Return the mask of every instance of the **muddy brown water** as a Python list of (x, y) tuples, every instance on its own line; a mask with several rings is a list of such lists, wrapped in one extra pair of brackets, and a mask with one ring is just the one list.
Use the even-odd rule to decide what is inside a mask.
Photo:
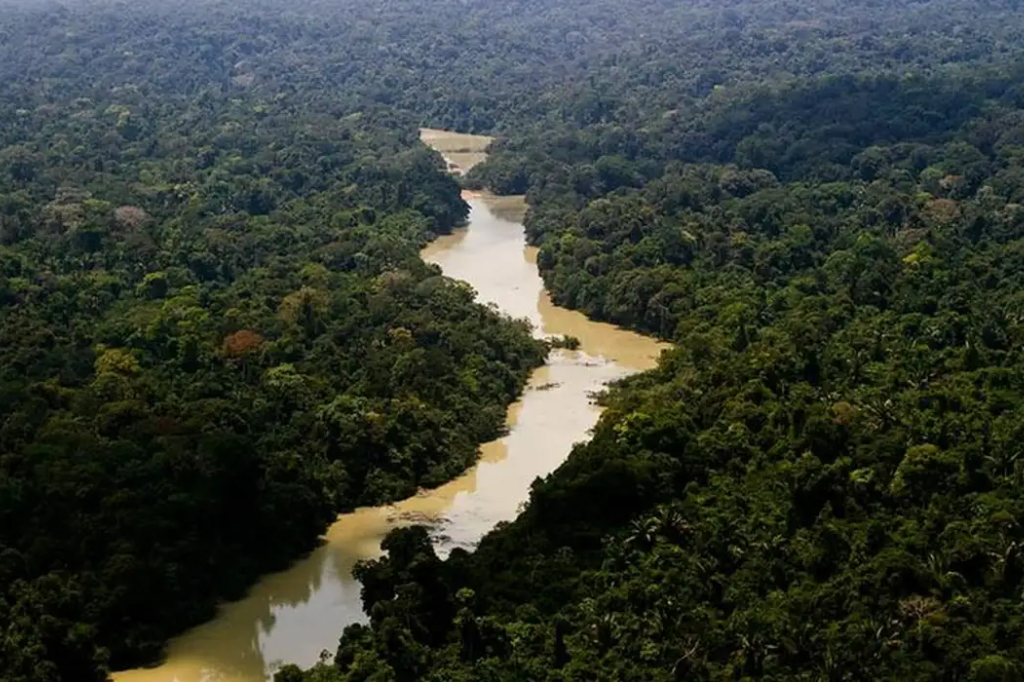
[[(441, 556), (455, 547), (471, 547), (499, 521), (511, 519), (527, 499), (531, 481), (554, 470), (565, 458), (574, 443), (584, 440), (600, 415), (590, 396), (607, 382), (653, 366), (664, 344), (610, 325), (590, 321), (580, 313), (553, 306), (536, 269), (536, 249), (526, 246), (521, 221), (526, 207), (522, 198), (466, 194), (471, 211), (467, 226), (426, 246), (422, 258), (439, 265), (447, 276), (466, 281), (478, 292), (479, 299), (512, 316), (531, 320), (537, 336), (572, 335), (582, 341), (579, 351), (554, 350), (547, 364), (534, 372), (521, 399), (508, 412), (509, 435), (482, 446), (479, 464), (452, 482), (393, 505), (362, 509), (343, 515), (326, 531), (323, 545), (285, 571), (263, 577), (242, 600), (223, 605), (212, 620), (170, 641), (165, 661), (156, 667), (116, 673), (115, 682), (264, 682), (285, 662), (311, 666), (325, 650), (333, 654), (344, 626), (365, 620), (352, 568), (359, 559), (378, 557), (381, 538), (398, 524), (425, 523), (433, 527)], [(421, 136), (463, 172), (483, 160), (490, 138), (423, 129)]]

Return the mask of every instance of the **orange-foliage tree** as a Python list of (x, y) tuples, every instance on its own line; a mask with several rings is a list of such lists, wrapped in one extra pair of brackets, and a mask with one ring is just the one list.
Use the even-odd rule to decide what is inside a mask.
[(244, 329), (227, 336), (224, 341), (224, 351), (227, 356), (233, 358), (241, 357), (258, 348), (264, 343), (264, 338), (258, 333), (249, 329)]

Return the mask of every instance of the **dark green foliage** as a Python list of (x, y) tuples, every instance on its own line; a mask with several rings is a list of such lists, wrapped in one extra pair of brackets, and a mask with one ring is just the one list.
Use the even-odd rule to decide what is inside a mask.
[[(42, 11), (4, 18), (0, 163), (0, 679), (13, 682), (103, 680), (107, 670), (153, 661), (169, 635), (211, 616), (218, 599), (239, 597), (259, 574), (283, 567), (311, 547), (336, 512), (400, 498), (450, 479), (475, 461), (477, 445), (500, 433), (506, 409), (546, 350), (525, 328), (475, 303), (473, 293), (418, 259), (419, 246), (463, 220), (468, 210), (438, 157), (418, 144), (411, 119), (368, 108), (339, 118), (339, 107), (297, 95), (265, 98), (222, 82), (195, 86), (189, 76), (209, 64), (160, 61), (161, 45), (133, 60), (94, 21), (63, 11), (53, 17), (70, 49), (90, 61), (87, 69), (59, 54), (40, 59), (30, 46), (45, 23)], [(185, 34), (182, 45), (203, 49)]]
[(107, 667), (151, 658), (169, 633), (208, 615), (213, 604), (308, 547), (334, 510), (392, 498), (451, 476), (500, 425), (504, 407), (544, 349), (415, 258), (417, 245), (465, 216), (457, 186), (414, 140), (414, 122), (503, 136), (464, 183), (529, 196), (528, 235), (542, 248), (538, 264), (557, 302), (676, 342), (657, 370), (616, 386), (593, 438), (535, 490), (522, 517), (490, 534), (476, 551), (438, 561), (423, 530), (400, 530), (386, 540), (391, 556), (359, 567), (371, 623), (345, 629), (334, 665), (281, 670), (278, 680), (1019, 680), (1024, 674), (1022, 438), (1021, 273), (1024, 248), (1024, 77), (1018, 0), (832, 1), (440, 2), (395, 2), (257, 4), (5, 6), (0, 32), (0, 286), (0, 678), (14, 682), (101, 679)]
[[(615, 387), (591, 442), (577, 447), (560, 470), (536, 484), (524, 514), (488, 535), (473, 554), (457, 553), (404, 593), (417, 599), (390, 604), (413, 620), (396, 631), (399, 615), (343, 636), (337, 662), (308, 671), (308, 680), (1016, 680), (1024, 676), (1024, 580), (1020, 444), (1024, 422), (1024, 358), (1019, 257), (1024, 244), (1023, 70), (1005, 57), (1020, 50), (1019, 36), (997, 46), (979, 33), (1014, 3), (845, 3), (849, 16), (839, 19), (825, 3), (811, 3), (799, 19), (766, 1), (719, 10), (723, 49), (695, 57), (686, 50), (702, 29), (664, 22), (683, 48), (660, 45), (649, 52), (662, 80), (644, 81), (644, 66), (621, 55), (600, 64), (576, 87), (545, 89), (542, 124), (505, 114), (506, 136), (466, 182), (500, 191), (527, 191), (532, 208), (526, 223), (545, 279), (557, 302), (676, 342), (658, 368)], [(717, 62), (714, 92), (677, 88), (658, 49), (687, 66), (699, 59)], [(942, 44), (953, 22), (970, 36), (956, 58)], [(423, 594), (445, 607), (433, 627), (420, 625)], [(367, 586), (391, 579), (393, 567), (366, 568)], [(686, 3), (679, 13), (694, 18), (700, 3)], [(913, 24), (930, 31), (895, 35)], [(436, 626), (448, 630), (441, 647)]]

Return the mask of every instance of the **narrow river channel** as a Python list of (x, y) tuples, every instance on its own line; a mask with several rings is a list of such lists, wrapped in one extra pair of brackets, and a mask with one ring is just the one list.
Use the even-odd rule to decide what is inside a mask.
[[(510, 316), (530, 319), (538, 336), (571, 335), (582, 341), (580, 351), (554, 351), (546, 365), (533, 373), (521, 400), (508, 409), (509, 435), (482, 446), (480, 463), (457, 480), (394, 505), (360, 510), (341, 516), (326, 532), (324, 545), (285, 571), (264, 577), (244, 599), (221, 606), (216, 618), (171, 641), (165, 661), (157, 667), (116, 673), (114, 682), (264, 682), (283, 663), (314, 664), (323, 650), (333, 652), (344, 626), (363, 620), (358, 584), (350, 574), (357, 560), (379, 556), (382, 536), (397, 525), (419, 522), (434, 526), (441, 556), (457, 546), (470, 547), (499, 521), (511, 519), (527, 498), (531, 481), (554, 470), (565, 458), (574, 443), (585, 439), (600, 413), (589, 396), (610, 381), (654, 365), (663, 345), (651, 339), (609, 325), (592, 322), (581, 314), (552, 305), (536, 270), (536, 249), (526, 246), (521, 221), (526, 209), (523, 199), (466, 194), (471, 210), (467, 226), (430, 244), (422, 253), (424, 259), (440, 266), (446, 275), (472, 284), (482, 302), (492, 303)], [(489, 138), (424, 129), (422, 139), (445, 155), (454, 171), (463, 172), (483, 159)]]

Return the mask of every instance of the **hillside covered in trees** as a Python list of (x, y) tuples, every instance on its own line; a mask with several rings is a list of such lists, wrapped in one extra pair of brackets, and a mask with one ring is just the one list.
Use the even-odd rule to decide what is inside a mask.
[(102, 680), (109, 666), (152, 660), (167, 637), (310, 546), (336, 510), (397, 497), (455, 474), (498, 429), (505, 406), (544, 354), (523, 326), (497, 317), (416, 257), (419, 244), (465, 217), (456, 183), (415, 139), (416, 124), (501, 135), (490, 156), (465, 182), (529, 198), (528, 237), (541, 247), (539, 265), (556, 302), (675, 342), (659, 368), (614, 388), (593, 438), (536, 488), (522, 516), (490, 534), (476, 551), (437, 560), (425, 529), (404, 529), (387, 538), (388, 557), (359, 567), (370, 624), (346, 630), (333, 663), (279, 672), (278, 682), (362, 680), (1016, 680), (1024, 678), (1023, 460), (1024, 320), (1024, 40), (1020, 1), (710, 0), (566, 3), (559, 0), (239, 3), (199, 0), (185, 5), (142, 3), (3, 4), (0, 25), (0, 679), (12, 682)]

